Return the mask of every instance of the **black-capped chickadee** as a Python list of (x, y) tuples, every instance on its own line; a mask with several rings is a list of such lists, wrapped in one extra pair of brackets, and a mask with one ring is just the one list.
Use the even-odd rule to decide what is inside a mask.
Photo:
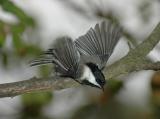
[(96, 24), (94, 28), (90, 28), (88, 32), (74, 41), (71, 38), (67, 37), (63, 37), (55, 41), (52, 49), (47, 50), (42, 58), (39, 58), (31, 62), (31, 66), (46, 64), (51, 63), (55, 64), (55, 70), (59, 75), (60, 76), (65, 77), (69, 77), (73, 79), (81, 84), (89, 85), (90, 86), (99, 88), (103, 90), (106, 81), (102, 71), (105, 66), (115, 47), (115, 46), (120, 38), (121, 34), (121, 29), (120, 27), (104, 21), (99, 24)]

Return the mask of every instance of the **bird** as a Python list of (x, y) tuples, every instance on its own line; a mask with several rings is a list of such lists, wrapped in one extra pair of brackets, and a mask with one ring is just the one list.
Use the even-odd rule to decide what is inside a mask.
[(118, 25), (116, 25), (110, 22), (104, 21), (101, 22), (96, 24), (94, 28), (91, 27), (87, 32), (87, 33), (79, 37), (73, 41), (72, 38), (68, 37), (69, 36), (64, 36), (58, 39), (53, 43), (52, 48), (49, 49), (42, 54), (44, 54), (43, 56), (32, 61), (31, 61), (30, 65), (33, 66), (47, 64), (54, 64), (55, 66), (55, 71), (58, 76), (62, 77), (66, 77), (70, 78), (79, 83), (83, 85), (87, 85), (101, 89), (104, 91), (104, 86), (106, 83), (105, 77), (103, 73), (102, 72), (105, 67), (107, 62), (109, 58), (113, 52), (121, 36), (122, 32), (122, 28)]

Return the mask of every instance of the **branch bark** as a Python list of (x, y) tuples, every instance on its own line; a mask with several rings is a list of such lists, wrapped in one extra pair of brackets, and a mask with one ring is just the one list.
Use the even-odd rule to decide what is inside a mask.
[[(145, 59), (146, 55), (151, 51), (160, 40), (160, 22), (159, 22), (155, 29), (152, 32), (149, 37), (145, 40), (139, 45), (134, 49), (130, 50), (130, 52), (124, 57), (118, 61), (113, 64), (109, 66), (104, 69), (104, 74), (106, 78), (106, 79), (110, 79), (120, 75), (123, 74), (127, 74), (134, 71), (145, 70), (160, 70), (160, 62), (154, 63), (148, 63)], [(59, 90), (62, 89), (79, 86), (79, 84), (73, 80), (66, 78), (55, 77), (45, 78), (38, 78), (34, 77), (28, 80), (10, 83), (0, 84), (0, 97), (11, 97), (16, 96), (22, 94), (29, 93), (37, 91)]]

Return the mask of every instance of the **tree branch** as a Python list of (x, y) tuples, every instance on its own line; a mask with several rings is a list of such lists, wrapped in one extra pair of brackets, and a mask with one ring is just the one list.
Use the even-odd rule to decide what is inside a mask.
[(146, 55), (157, 45), (160, 40), (160, 22), (159, 22), (155, 29), (152, 32), (146, 40), (145, 40), (139, 45), (134, 49), (133, 49), (124, 57), (110, 66), (105, 68), (104, 72), (105, 76), (109, 79), (110, 78), (115, 77), (121, 74), (127, 74), (131, 72), (136, 70), (136, 68), (142, 64), (145, 60)]
[(28, 80), (21, 81), (10, 83), (0, 84), (0, 97), (11, 97), (22, 94), (26, 93), (30, 93), (34, 91), (42, 91), (46, 90), (45, 91), (49, 90), (53, 89), (51, 90), (56, 90), (72, 87), (79, 85), (79, 84), (76, 83), (72, 80), (65, 78), (66, 79), (57, 77), (43, 78), (38, 78), (34, 77)]
[[(157, 26), (146, 40), (139, 45), (134, 49), (133, 49), (124, 57), (118, 61), (113, 64), (109, 66), (104, 69), (104, 74), (106, 78), (106, 79), (110, 79), (120, 75), (123, 74), (127, 74), (134, 71), (145, 70), (160, 70), (160, 62), (154, 63), (149, 63), (145, 60), (145, 56), (151, 51), (160, 40), (160, 22)], [(38, 78), (34, 77), (28, 80), (10, 83), (2, 84), (0, 84), (0, 97), (11, 97), (22, 94), (27, 93), (29, 93), (37, 91), (41, 91), (54, 90), (58, 90), (67, 88), (71, 87), (75, 87), (79, 86), (79, 84), (73, 80), (66, 78), (55, 77), (49, 78)]]

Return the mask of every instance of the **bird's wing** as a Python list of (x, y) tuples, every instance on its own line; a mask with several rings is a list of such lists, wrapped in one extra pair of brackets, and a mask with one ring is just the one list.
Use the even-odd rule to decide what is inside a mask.
[(118, 26), (114, 25), (110, 23), (107, 23), (104, 21), (99, 24), (96, 24), (94, 28), (95, 29), (91, 28), (89, 30), (85, 35), (81, 36), (77, 39), (76, 39), (75, 43), (84, 60), (85, 58), (88, 63), (89, 61), (97, 64), (101, 70), (105, 66), (108, 59), (111, 55), (114, 49), (114, 48), (118, 41), (121, 35), (121, 28)]
[(75, 78), (77, 76), (77, 72), (79, 68), (79, 66), (80, 56), (78, 51), (74, 43), (71, 38), (67, 37), (63, 37), (56, 40), (54, 44), (53, 49), (50, 49), (45, 52), (43, 57), (37, 59), (32, 61), (31, 64), (31, 66), (39, 65), (43, 64), (52, 63), (56, 64), (56, 71), (62, 75), (63, 76), (67, 76), (73, 78)]

